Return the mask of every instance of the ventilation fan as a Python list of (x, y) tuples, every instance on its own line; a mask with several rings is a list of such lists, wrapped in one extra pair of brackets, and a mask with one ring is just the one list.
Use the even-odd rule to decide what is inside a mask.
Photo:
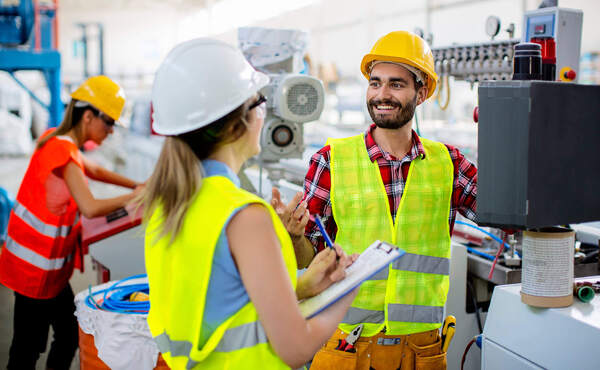
[(273, 102), (274, 114), (285, 120), (300, 123), (310, 122), (318, 119), (323, 109), (324, 101), (324, 89), (321, 81), (313, 77), (302, 75), (285, 75), (277, 83), (276, 89), (273, 98)]

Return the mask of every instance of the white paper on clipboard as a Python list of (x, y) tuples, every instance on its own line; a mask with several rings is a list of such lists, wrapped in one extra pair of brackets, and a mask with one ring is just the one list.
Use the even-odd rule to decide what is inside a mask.
[(299, 307), (301, 312), (304, 317), (309, 318), (317, 314), (354, 289), (364, 281), (375, 275), (380, 271), (388, 267), (389, 264), (405, 254), (405, 252), (397, 247), (388, 243), (377, 240), (368, 247), (351, 266), (346, 269), (346, 277), (342, 280), (335, 283), (319, 294), (313, 297), (304, 300), (299, 303)]

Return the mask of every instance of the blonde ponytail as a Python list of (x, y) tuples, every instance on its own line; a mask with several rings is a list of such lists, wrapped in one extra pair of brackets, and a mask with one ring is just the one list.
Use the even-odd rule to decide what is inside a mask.
[(171, 243), (182, 228), (185, 214), (188, 208), (201, 184), (202, 177), (199, 160), (190, 146), (178, 137), (166, 137), (162, 150), (154, 171), (146, 184), (141, 204), (144, 208), (144, 219), (148, 220), (160, 204), (163, 217), (160, 230), (151, 230), (156, 241), (170, 234)]
[(224, 117), (206, 126), (194, 131), (177, 136), (166, 137), (159, 159), (153, 173), (146, 184), (144, 192), (135, 202), (144, 207), (144, 222), (147, 224), (151, 216), (160, 207), (161, 221), (156, 230), (149, 230), (155, 242), (169, 235), (169, 245), (173, 242), (181, 230), (187, 210), (193, 201), (201, 185), (202, 179), (200, 160), (205, 159), (220, 146), (238, 140), (246, 131), (246, 117), (248, 113), (248, 101)]

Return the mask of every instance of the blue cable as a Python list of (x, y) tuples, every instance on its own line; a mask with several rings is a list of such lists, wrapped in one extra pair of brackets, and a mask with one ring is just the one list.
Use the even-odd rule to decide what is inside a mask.
[(480, 251), (470, 247), (466, 247), (467, 250), (472, 253), (478, 255), (491, 261), (492, 261), (496, 258), (495, 257), (491, 255)]
[[(147, 277), (146, 273), (129, 277), (118, 281), (106, 289), (99, 290), (93, 293), (91, 291), (91, 285), (89, 288), (89, 294), (86, 298), (85, 302), (87, 306), (93, 309), (99, 309), (112, 312), (127, 314), (147, 314), (150, 307), (150, 301), (133, 302), (129, 301), (129, 296), (135, 292), (143, 292), (149, 295), (149, 288), (148, 283), (131, 284), (120, 286), (119, 285), (129, 280)], [(103, 294), (101, 304), (97, 303), (93, 296)]]
[[(475, 229), (480, 231), (491, 237), (492, 239), (496, 241), (500, 244), (504, 244), (505, 247), (507, 251), (510, 250), (510, 246), (505, 241), (504, 243), (501, 239), (485, 230), (477, 226), (462, 221), (456, 220), (455, 223), (458, 224), (468, 226)], [(521, 255), (515, 248), (515, 253), (520, 257), (522, 256)], [(493, 261), (494, 257), (492, 257)], [(475, 253), (478, 254), (480, 253)]]

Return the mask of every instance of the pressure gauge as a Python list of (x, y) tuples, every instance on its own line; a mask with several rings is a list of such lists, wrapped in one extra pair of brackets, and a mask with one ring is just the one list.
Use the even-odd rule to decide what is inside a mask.
[(486, 20), (485, 26), (486, 34), (490, 36), (492, 39), (499, 33), (500, 29), (500, 18), (492, 15), (493, 16), (489, 16)]

